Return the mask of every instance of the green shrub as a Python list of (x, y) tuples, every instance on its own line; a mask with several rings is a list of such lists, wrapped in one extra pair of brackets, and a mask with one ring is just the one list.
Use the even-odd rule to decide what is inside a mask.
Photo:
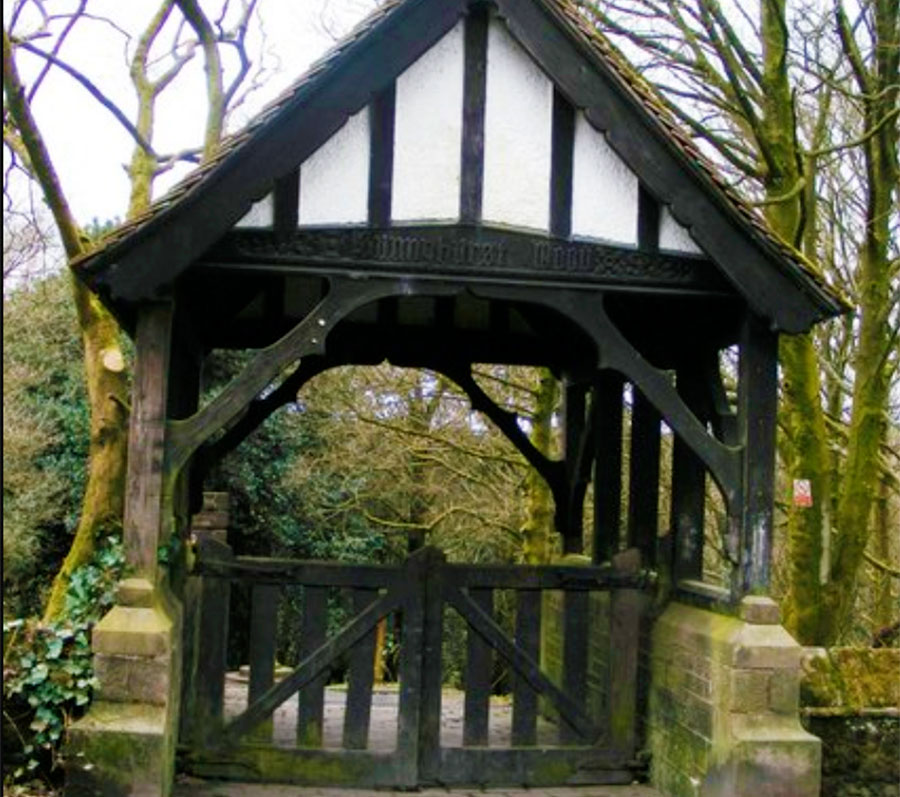
[(90, 700), (95, 683), (90, 642), (90, 627), (112, 606), (115, 586), (124, 571), (124, 550), (119, 538), (110, 537), (99, 545), (91, 562), (73, 572), (67, 594), (65, 621), (45, 626), (35, 618), (13, 620), (3, 623), (4, 651), (3, 690), (4, 694), (3, 774), (5, 782), (34, 778), (38, 774), (48, 781), (58, 776), (61, 746), (69, 723), (84, 711)]

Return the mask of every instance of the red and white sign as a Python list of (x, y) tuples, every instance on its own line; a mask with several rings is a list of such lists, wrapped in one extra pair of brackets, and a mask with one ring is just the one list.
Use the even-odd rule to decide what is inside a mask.
[(806, 479), (794, 479), (793, 484), (793, 505), (799, 507), (809, 507), (813, 506), (813, 500), (811, 484), (810, 480)]

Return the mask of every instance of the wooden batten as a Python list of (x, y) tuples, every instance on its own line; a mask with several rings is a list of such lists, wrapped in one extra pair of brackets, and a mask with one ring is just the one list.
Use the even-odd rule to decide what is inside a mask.
[(484, 145), (489, 11), (486, 5), (472, 6), (465, 20), (464, 39), (464, 68), (463, 119), (461, 153), (460, 220), (464, 224), (481, 222), (484, 167)]

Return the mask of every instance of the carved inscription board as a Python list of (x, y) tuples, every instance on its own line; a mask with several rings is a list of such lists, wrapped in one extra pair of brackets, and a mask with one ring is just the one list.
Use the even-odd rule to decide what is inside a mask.
[(574, 242), (506, 230), (460, 226), (377, 229), (369, 228), (339, 228), (298, 230), (288, 235), (265, 231), (241, 230), (230, 233), (205, 259), (210, 262), (264, 267), (268, 264), (388, 270), (406, 273), (520, 276), (525, 279), (538, 278), (718, 290), (724, 288), (724, 282), (710, 261), (704, 258), (638, 251), (633, 249), (583, 242)]

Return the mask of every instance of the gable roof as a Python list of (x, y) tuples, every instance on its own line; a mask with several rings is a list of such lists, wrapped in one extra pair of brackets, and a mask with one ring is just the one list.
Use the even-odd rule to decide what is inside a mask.
[[(226, 231), (259, 199), (272, 189), (273, 182), (311, 154), (354, 113), (447, 33), (471, 5), (482, 5), (484, 0), (388, 0), (258, 115), (246, 128), (224, 139), (220, 151), (142, 213), (100, 240), (95, 248), (70, 263), (77, 273), (110, 304), (141, 302), (169, 284)], [(650, 190), (694, 236), (758, 314), (766, 316), (779, 331), (798, 332), (847, 309), (847, 305), (805, 258), (771, 231), (759, 215), (734, 192), (666, 110), (654, 92), (569, 0), (492, 0), (513, 36), (595, 128), (605, 132), (610, 144)]]

